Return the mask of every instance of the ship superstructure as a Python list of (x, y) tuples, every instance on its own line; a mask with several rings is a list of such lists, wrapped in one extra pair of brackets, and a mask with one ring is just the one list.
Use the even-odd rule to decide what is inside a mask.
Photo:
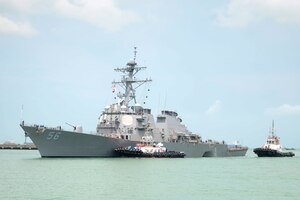
[(21, 126), (37, 147), (43, 157), (65, 157), (98, 156), (102, 157), (111, 156), (117, 156), (113, 149), (128, 146), (133, 146), (141, 142), (142, 138), (147, 138), (151, 142), (162, 142), (168, 150), (173, 151), (184, 152), (187, 157), (200, 157), (229, 156), (244, 156), (248, 149), (236, 151), (229, 150), (228, 145), (223, 142), (203, 142), (200, 136), (189, 131), (175, 111), (164, 110), (154, 118), (149, 108), (145, 108), (139, 104), (136, 98), (136, 91), (142, 85), (153, 81), (149, 78), (143, 79), (136, 78), (139, 72), (147, 67), (140, 67), (136, 61), (136, 56), (137, 52), (135, 47), (134, 52), (134, 58), (130, 60), (124, 68), (116, 68), (115, 71), (122, 73), (121, 80), (112, 82), (112, 86), (113, 91), (117, 96), (117, 102), (105, 107), (99, 118), (96, 129), (96, 134), (87, 134), (82, 132), (82, 127), (74, 126), (74, 131), (66, 131), (61, 129), (61, 127), (51, 128), (37, 125), (29, 126), (22, 123)]
[(113, 92), (116, 92), (116, 84), (120, 90), (117, 94), (118, 102), (109, 106), (106, 106), (99, 119), (97, 126), (97, 133), (102, 136), (111, 137), (128, 140), (139, 141), (145, 136), (149, 136), (153, 138), (154, 141), (161, 142), (174, 142), (172, 143), (181, 142), (200, 143), (201, 139), (199, 135), (193, 134), (187, 130), (186, 126), (182, 122), (177, 113), (173, 111), (164, 110), (156, 117), (156, 122), (149, 108), (144, 108), (136, 101), (136, 89), (148, 82), (153, 81), (149, 78), (142, 80), (135, 78), (139, 71), (147, 68), (145, 67), (139, 67), (136, 62), (136, 49), (135, 47), (134, 55), (134, 59), (129, 60), (126, 67), (114, 69), (115, 71), (123, 73), (122, 79), (119, 81), (113, 81)]

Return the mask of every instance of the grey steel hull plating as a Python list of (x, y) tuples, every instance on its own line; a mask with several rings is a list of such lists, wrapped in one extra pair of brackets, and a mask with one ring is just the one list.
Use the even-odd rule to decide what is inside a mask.
[[(38, 149), (42, 157), (114, 157), (119, 155), (113, 150), (119, 147), (134, 146), (140, 141), (133, 141), (100, 136), (100, 135), (89, 134), (46, 128), (41, 131), (37, 127), (20, 125), (36, 146)], [(201, 143), (197, 144), (187, 143), (164, 143), (168, 150), (184, 152), (187, 157), (216, 157), (239, 156), (244, 156), (248, 150), (237, 152), (233, 152), (229, 151), (226, 144), (213, 144)]]

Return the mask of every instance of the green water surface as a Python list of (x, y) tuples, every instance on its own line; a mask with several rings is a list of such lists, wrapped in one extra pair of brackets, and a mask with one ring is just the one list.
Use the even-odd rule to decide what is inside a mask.
[(220, 199), (224, 200), (245, 199), (277, 200), (292, 199), (300, 199), (300, 151), (294, 151), (296, 156), (292, 158), (257, 158), (250, 149), (245, 157), (217, 158), (185, 158), (181, 159), (135, 158), (41, 158), (37, 150), (0, 150), (0, 199), (100, 199), (119, 200), (128, 199), (132, 200), (151, 199), (187, 200), (192, 199)]

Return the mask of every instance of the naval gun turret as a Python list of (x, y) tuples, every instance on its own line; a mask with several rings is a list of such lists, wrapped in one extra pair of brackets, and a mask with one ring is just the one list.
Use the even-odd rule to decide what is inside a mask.
[(66, 124), (72, 127), (73, 127), (74, 132), (81, 133), (83, 132), (83, 129), (81, 125), (76, 125), (76, 126), (66, 122)]

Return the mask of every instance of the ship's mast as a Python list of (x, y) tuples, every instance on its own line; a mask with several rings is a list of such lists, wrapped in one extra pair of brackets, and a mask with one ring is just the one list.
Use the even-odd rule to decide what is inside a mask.
[(272, 120), (272, 136), (274, 136), (274, 120)]
[(135, 46), (134, 49), (134, 58), (130, 60), (128, 62), (126, 67), (122, 68), (119, 68), (113, 69), (118, 72), (122, 72), (124, 74), (122, 77), (121, 81), (113, 81), (112, 83), (113, 85), (117, 84), (125, 91), (123, 92), (119, 92), (117, 95), (120, 100), (120, 104), (125, 106), (128, 107), (129, 102), (133, 99), (135, 104), (136, 102), (137, 104), (135, 93), (136, 89), (142, 85), (147, 82), (151, 82), (152, 80), (151, 79), (137, 80), (135, 76), (140, 70), (145, 69), (147, 68), (145, 67), (138, 67), (138, 65), (136, 62), (136, 57), (137, 51)]

